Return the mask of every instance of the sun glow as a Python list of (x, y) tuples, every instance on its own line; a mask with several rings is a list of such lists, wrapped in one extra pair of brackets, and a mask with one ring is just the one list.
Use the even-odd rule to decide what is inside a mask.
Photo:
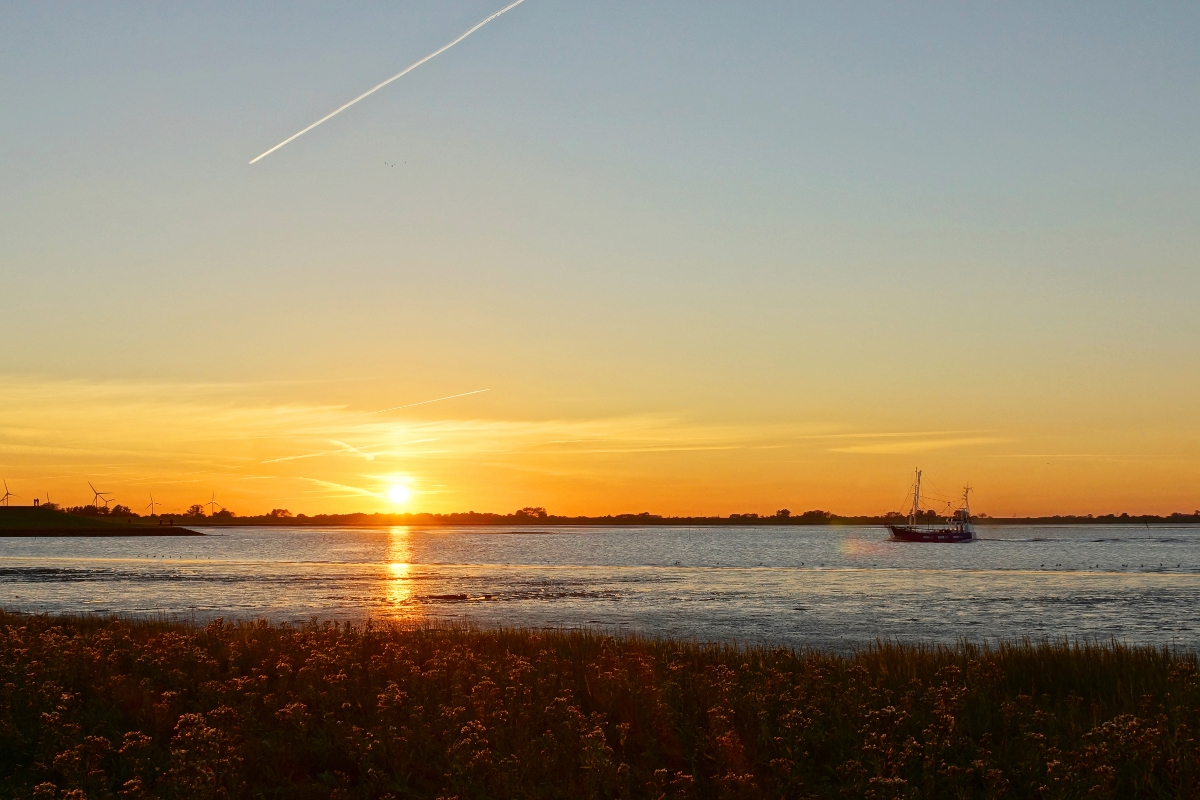
[(411, 492), (407, 487), (400, 485), (393, 485), (388, 489), (387, 494), (388, 498), (393, 504), (400, 505), (405, 503), (411, 498)]

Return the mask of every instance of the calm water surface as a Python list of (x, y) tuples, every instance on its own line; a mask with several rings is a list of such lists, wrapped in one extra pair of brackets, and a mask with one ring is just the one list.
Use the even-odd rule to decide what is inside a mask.
[(580, 528), (537, 530), (519, 528), (377, 529), (251, 528), (206, 529), (204, 538), (58, 539), (0, 539), (0, 607), (25, 611), (169, 615), (201, 621), (216, 617), (304, 621), (311, 619), (450, 620), (485, 625), (585, 627), (713, 640), (848, 647), (882, 638), (909, 641), (1043, 637), (1110, 639), (1200, 649), (1200, 526), (982, 527), (982, 541), (961, 545), (892, 543), (880, 527)]

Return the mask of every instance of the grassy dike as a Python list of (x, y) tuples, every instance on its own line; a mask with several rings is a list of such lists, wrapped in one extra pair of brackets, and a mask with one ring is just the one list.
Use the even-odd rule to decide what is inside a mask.
[(18, 506), (14, 507), (0, 507), (0, 537), (53, 537), (108, 538), (155, 536), (203, 536), (199, 532), (180, 526), (159, 525), (156, 521), (126, 517), (81, 516), (45, 507)]
[(1147, 648), (1037, 644), (942, 648), (883, 645), (848, 656), (558, 632), (320, 625), (302, 627), (217, 623), (201, 628), (172, 623), (0, 614), (0, 795), (5, 797), (328, 798), (737, 798), (816, 797), (913, 798), (1111, 798), (1200, 796), (1200, 764), (1194, 735), (1200, 723), (1196, 657)]

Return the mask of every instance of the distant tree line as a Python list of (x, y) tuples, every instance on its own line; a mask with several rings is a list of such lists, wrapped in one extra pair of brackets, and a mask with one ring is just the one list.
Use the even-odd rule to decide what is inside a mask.
[[(731, 514), (727, 516), (666, 516), (645, 512), (598, 516), (570, 516), (550, 514), (544, 507), (525, 507), (508, 514), (469, 511), (442, 514), (424, 513), (402, 513), (294, 514), (286, 508), (275, 508), (265, 515), (239, 516), (227, 508), (206, 515), (204, 505), (194, 504), (182, 514), (161, 514), (141, 516), (122, 504), (111, 507), (80, 506), (64, 509), (69, 513), (87, 516), (129, 517), (147, 519), (175, 518), (189, 520), (205, 519), (205, 524), (268, 525), (387, 526), (394, 525), (573, 525), (745, 525), (768, 526), (793, 525), (878, 525), (893, 524), (907, 519), (907, 514), (891, 512), (878, 516), (844, 516), (818, 509), (796, 514), (785, 508), (768, 515), (761, 515), (755, 512)], [(1007, 518), (991, 517), (981, 513), (976, 519), (982, 524), (1150, 524), (1159, 523), (1200, 524), (1200, 509), (1189, 514), (1178, 512), (1165, 516), (1120, 514)], [(923, 511), (918, 514), (918, 522), (931, 523), (943, 517), (933, 511)]]

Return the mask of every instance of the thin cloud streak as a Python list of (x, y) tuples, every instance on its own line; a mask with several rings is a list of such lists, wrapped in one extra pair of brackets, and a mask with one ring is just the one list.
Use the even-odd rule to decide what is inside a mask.
[(928, 437), (941, 437), (958, 435), (988, 433), (988, 430), (970, 430), (917, 431), (899, 432), (867, 432), (845, 433), (810, 434), (800, 435), (792, 438), (800, 440), (839, 439), (909, 438)]
[(1177, 454), (1126, 454), (1114, 453), (1088, 454), (1022, 453), (1017, 454), (989, 454), (987, 458), (1022, 459), (1068, 459), (1091, 460), (1143, 460), (1147, 459), (1160, 460), (1191, 460), (1188, 456)]
[(923, 440), (900, 442), (893, 442), (859, 445), (837, 448), (831, 448), (829, 452), (880, 455), (918, 453), (950, 448), (1003, 443), (1009, 440), (993, 437), (969, 437), (967, 438), (958, 438)]
[(471, 395), (482, 393), (490, 391), (490, 389), (482, 389), (463, 393), (442, 397), (410, 404), (393, 407), (366, 413), (360, 416), (373, 416), (384, 413), (418, 406)]
[(517, 0), (506, 7), (486, 18), (446, 45), (416, 62), (392, 77), (384, 81), (350, 101), (324, 117), (251, 160), (248, 164), (253, 164), (345, 110), (370, 95), (457, 44), (485, 25), (525, 1)]
[(331, 440), (331, 443), (338, 445), (343, 448), (341, 452), (346, 452), (363, 458), (369, 461), (373, 461), (376, 455), (365, 452), (344, 442), (337, 440)]
[(344, 451), (325, 451), (291, 456), (287, 456), (269, 459), (260, 462), (260, 464), (266, 464), (284, 462), (312, 458), (327, 455), (335, 454)]
[(379, 497), (379, 493), (357, 487), (309, 477), (302, 477), (302, 479), (316, 484), (341, 490), (349, 493), (353, 496)]

